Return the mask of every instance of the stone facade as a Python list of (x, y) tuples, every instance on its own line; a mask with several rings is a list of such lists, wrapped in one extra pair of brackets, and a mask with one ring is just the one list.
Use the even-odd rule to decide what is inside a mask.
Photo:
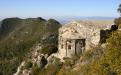
[(71, 57), (73, 55), (81, 54), (87, 50), (91, 49), (90, 48), (90, 47), (98, 45), (100, 41), (100, 33), (101, 35), (100, 30), (108, 27), (105, 26), (107, 25), (99, 26), (101, 25), (96, 25), (96, 24), (90, 21), (74, 21), (72, 22), (67, 24), (63, 26), (59, 29), (59, 37), (58, 41), (59, 39), (58, 43), (59, 43), (58, 47), (59, 51), (58, 49), (58, 55), (56, 55), (60, 58), (67, 57)]

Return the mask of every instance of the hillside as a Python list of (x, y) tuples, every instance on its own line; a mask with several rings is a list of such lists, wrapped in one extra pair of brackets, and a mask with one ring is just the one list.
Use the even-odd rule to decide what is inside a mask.
[(28, 55), (32, 47), (36, 44), (41, 42), (44, 37), (45, 39), (49, 37), (54, 36), (54, 38), (53, 39), (48, 39), (48, 41), (50, 40), (50, 42), (44, 43), (47, 44), (55, 44), (53, 45), (57, 46), (57, 39), (58, 33), (58, 29), (61, 25), (60, 23), (53, 19), (46, 20), (41, 18), (42, 17), (37, 18), (29, 18), (25, 19), (15, 18), (8, 18), (3, 20), (1, 24), (0, 31), (0, 75), (11, 75), (16, 72), (17, 68), (23, 60), (26, 60), (26, 58)]
[[(117, 74), (120, 75), (120, 61), (117, 61), (117, 60), (120, 60), (120, 34), (121, 34), (120, 29), (115, 31), (111, 29), (114, 28), (111, 26), (114, 23), (111, 21), (94, 21), (91, 20), (84, 20), (84, 21), (74, 21), (61, 27), (61, 24), (60, 23), (53, 19), (46, 20), (39, 17), (39, 18), (27, 18), (27, 19), (20, 19), (20, 18), (8, 18), (8, 19), (5, 19), (2, 22), (0, 27), (0, 75), (29, 75), (30, 73), (31, 75), (114, 75)], [(79, 36), (84, 36), (84, 34), (80, 34), (85, 32), (89, 33), (89, 32), (93, 34), (93, 31), (95, 31), (96, 30), (96, 33), (100, 32), (101, 29), (108, 29), (108, 31), (111, 31), (110, 35), (108, 35), (108, 38), (105, 39), (106, 40), (106, 43), (102, 44), (98, 42), (97, 44), (99, 45), (94, 45), (94, 46), (92, 46), (87, 51), (82, 54), (79, 55), (72, 56), (72, 58), (63, 58), (64, 62), (61, 61), (60, 58), (57, 57), (52, 55), (55, 55), (53, 53), (56, 53), (58, 49), (58, 44), (61, 44), (59, 43), (58, 36), (59, 36), (58, 33), (60, 33), (60, 30), (66, 31), (66, 32), (64, 32), (65, 35), (63, 36), (66, 37), (66, 38), (69, 37), (69, 38), (75, 38)], [(72, 33), (73, 31), (78, 30), (78, 34), (72, 37), (72, 34), (69, 34)], [(96, 36), (100, 36), (100, 33), (96, 35), (96, 34), (89, 37), (89, 35), (87, 35), (88, 38), (96, 37)], [(92, 42), (94, 43), (97, 40), (97, 38), (94, 38), (94, 41), (91, 39)], [(98, 37), (98, 41), (102, 39), (99, 39), (99, 37)], [(116, 24), (117, 26), (121, 26)], [(91, 27), (93, 31), (91, 31)], [(65, 33), (69, 31), (69, 33)], [(59, 56), (63, 57), (60, 55)], [(118, 34), (119, 36), (117, 36)], [(88, 42), (89, 40), (87, 41)], [(59, 30), (59, 32), (58, 31)], [(113, 61), (114, 60), (114, 62)]]

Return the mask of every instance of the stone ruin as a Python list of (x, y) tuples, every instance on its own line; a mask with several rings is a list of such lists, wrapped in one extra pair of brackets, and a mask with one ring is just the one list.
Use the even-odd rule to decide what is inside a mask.
[(98, 25), (90, 21), (74, 21), (72, 22), (67, 24), (61, 27), (59, 30), (58, 46), (58, 52), (56, 56), (56, 57), (60, 57), (58, 58), (63, 59), (63, 57), (70, 57), (74, 55), (82, 54), (86, 51), (88, 50), (93, 46), (95, 46), (99, 44), (101, 35), (102, 33), (101, 34), (101, 29), (106, 29), (106, 28), (110, 29), (108, 28), (113, 24), (105, 25)]

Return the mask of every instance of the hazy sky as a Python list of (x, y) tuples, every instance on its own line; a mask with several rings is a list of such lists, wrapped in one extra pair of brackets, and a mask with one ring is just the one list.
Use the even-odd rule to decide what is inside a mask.
[(117, 10), (118, 6), (121, 2), (120, 0), (0, 0), (0, 16), (1, 18), (6, 17), (35, 17), (40, 16), (40, 17), (42, 16), (47, 17), (51, 17), (68, 16), (76, 16), (85, 17), (90, 16), (88, 17), (93, 16), (100, 16), (105, 17), (103, 16), (110, 17), (115, 17), (119, 16), (119, 15), (116, 10)]

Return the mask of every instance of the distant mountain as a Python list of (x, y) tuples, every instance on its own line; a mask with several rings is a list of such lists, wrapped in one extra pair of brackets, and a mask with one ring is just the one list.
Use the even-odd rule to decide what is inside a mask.
[(37, 43), (41, 42), (43, 38), (49, 38), (51, 36), (56, 36), (52, 38), (54, 39), (47, 39), (51, 41), (49, 42), (48, 40), (47, 44), (52, 44), (57, 45), (58, 28), (62, 25), (57, 21), (53, 19), (46, 20), (40, 17), (38, 18), (29, 18), (25, 19), (15, 18), (8, 18), (3, 20), (0, 28), (0, 75), (11, 75), (16, 72), (17, 68), (21, 62), (22, 61), (26, 59), (27, 55), (30, 51), (31, 47)]
[(74, 20), (112, 20), (112, 21), (116, 18), (114, 17), (60, 17), (56, 19), (63, 24), (70, 22)]
[(88, 19), (101, 20), (114, 20), (116, 18), (114, 17), (85, 17)]

